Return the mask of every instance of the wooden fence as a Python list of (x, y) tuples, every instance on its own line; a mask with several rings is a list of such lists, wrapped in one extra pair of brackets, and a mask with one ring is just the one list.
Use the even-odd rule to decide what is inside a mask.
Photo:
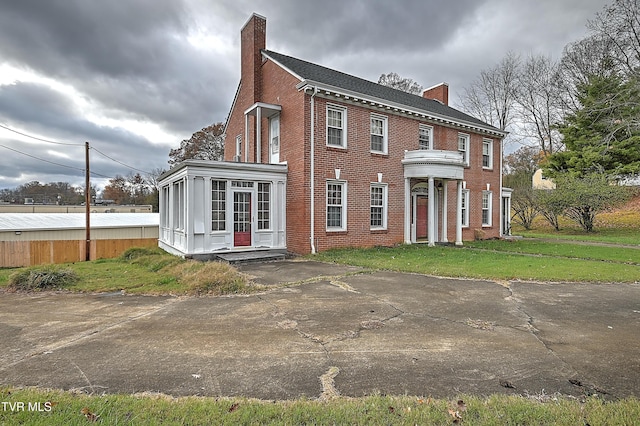
[[(85, 240), (51, 240), (49, 241), (0, 241), (0, 267), (19, 267), (43, 264), (76, 262), (85, 260)], [(131, 247), (158, 247), (157, 238), (146, 238), (144, 239), (115, 239), (91, 240), (91, 260), (103, 258), (115, 258)]]

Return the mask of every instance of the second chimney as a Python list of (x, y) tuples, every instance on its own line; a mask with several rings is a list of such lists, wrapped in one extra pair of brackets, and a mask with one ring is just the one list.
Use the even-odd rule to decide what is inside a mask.
[(430, 99), (436, 100), (440, 102), (445, 105), (448, 105), (448, 96), (449, 88), (448, 83), (444, 82), (430, 88), (425, 89), (422, 96), (425, 98)]

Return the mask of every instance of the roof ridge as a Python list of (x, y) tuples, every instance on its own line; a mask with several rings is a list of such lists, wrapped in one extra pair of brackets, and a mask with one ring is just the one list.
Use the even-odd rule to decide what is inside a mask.
[(482, 127), (489, 131), (505, 133), (494, 126), (453, 107), (438, 101), (387, 86), (356, 76), (321, 65), (264, 48), (262, 52), (302, 80), (309, 80), (339, 88), (363, 95), (411, 108), (415, 108), (428, 113)]

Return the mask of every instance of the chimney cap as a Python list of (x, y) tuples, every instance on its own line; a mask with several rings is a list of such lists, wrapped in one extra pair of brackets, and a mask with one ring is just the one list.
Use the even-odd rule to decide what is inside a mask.
[(266, 17), (254, 12), (245, 23), (242, 27), (243, 30), (254, 18), (258, 18), (262, 20), (266, 21)]

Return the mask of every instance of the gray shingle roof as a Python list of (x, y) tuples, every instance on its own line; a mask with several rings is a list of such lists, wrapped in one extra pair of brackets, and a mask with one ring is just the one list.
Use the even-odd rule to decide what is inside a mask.
[(269, 50), (263, 50), (266, 55), (302, 78), (308, 80), (329, 85), (379, 99), (388, 101), (408, 107), (448, 117), (454, 120), (476, 125), (500, 132), (500, 130), (478, 119), (451, 107), (434, 100), (425, 98), (385, 86), (335, 70), (285, 55)]

